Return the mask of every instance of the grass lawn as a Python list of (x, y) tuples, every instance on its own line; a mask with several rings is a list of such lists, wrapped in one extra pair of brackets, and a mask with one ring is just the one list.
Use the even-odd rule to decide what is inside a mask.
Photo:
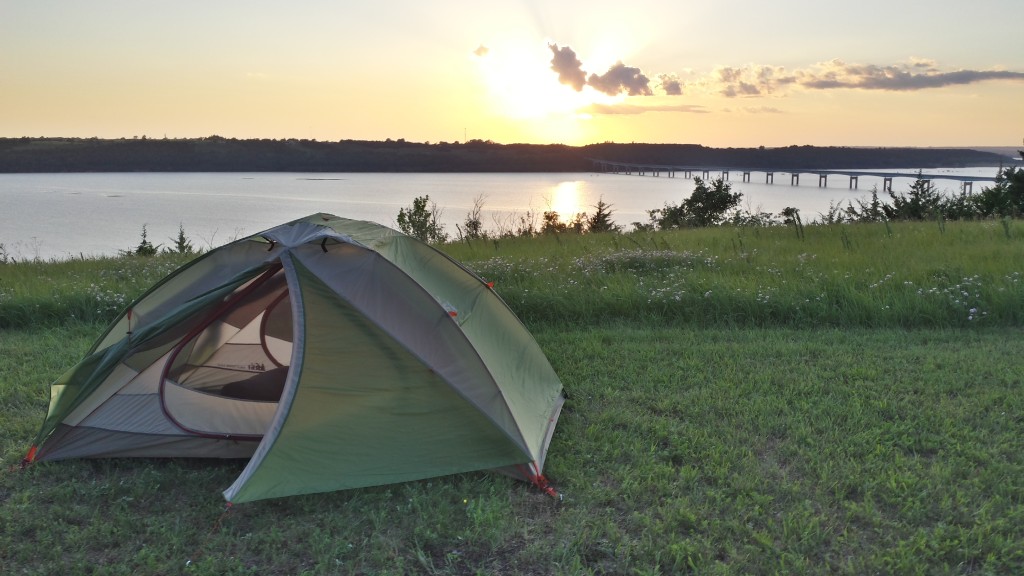
[(655, 328), (616, 326), (565, 330), (545, 326), (534, 331), (571, 395), (549, 454), (547, 471), (566, 498), (560, 504), (524, 485), (497, 475), (477, 473), (408, 484), (236, 505), (226, 515), (220, 493), (241, 470), (242, 463), (196, 460), (66, 461), (13, 469), (45, 411), (45, 382), (89, 343), (84, 329), (74, 330), (62, 348), (55, 328), (6, 333), (3, 343), (3, 473), (0, 485), (0, 560), (12, 574), (296, 574), (511, 573), (526, 574), (791, 573), (1012, 574), (1024, 567), (1024, 399), (1020, 393), (1024, 362), (1019, 352), (1021, 330), (839, 330)]
[(244, 462), (189, 459), (73, 460), (17, 467), (45, 416), (49, 383), (80, 359), (107, 321), (179, 260), (126, 258), (92, 262), (24, 263), (0, 265), (0, 565), (4, 574), (986, 574), (1024, 574), (1024, 281), (1024, 223), (932, 223), (808, 228), (803, 239), (784, 228), (695, 230), (649, 235), (591, 235), (449, 245), (445, 250), (487, 277), (527, 323), (560, 376), (569, 395), (544, 470), (565, 498), (559, 503), (529, 486), (491, 473), (473, 473), (396, 485), (225, 506), (220, 493), (240, 473)]

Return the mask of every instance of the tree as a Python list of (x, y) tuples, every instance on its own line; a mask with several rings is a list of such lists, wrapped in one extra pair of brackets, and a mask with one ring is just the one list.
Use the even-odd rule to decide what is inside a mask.
[(541, 234), (555, 234), (567, 232), (567, 225), (560, 221), (560, 216), (558, 211), (544, 211), (542, 215)]
[(175, 243), (173, 248), (164, 248), (164, 251), (168, 253), (175, 253), (189, 255), (194, 254), (196, 251), (192, 243), (186, 236), (184, 231), (183, 224), (179, 223), (179, 232), (176, 238), (172, 238), (171, 241)]
[(542, 234), (556, 234), (569, 233), (582, 234), (587, 231), (587, 225), (588, 221), (586, 213), (577, 213), (572, 220), (565, 222), (562, 221), (560, 215), (557, 211), (545, 211), (542, 216), (542, 222), (540, 232)]
[(804, 239), (804, 229), (799, 209), (794, 207), (785, 207), (779, 214), (783, 219), (783, 224), (787, 226), (792, 225), (796, 232), (797, 238)]
[(400, 209), (397, 219), (398, 226), (401, 231), (424, 242), (439, 243), (447, 241), (448, 237), (439, 221), (441, 214), (435, 203), (430, 202), (429, 195), (414, 198), (412, 207)]
[(473, 206), (466, 216), (462, 226), (457, 226), (460, 239), (471, 240), (485, 238), (486, 234), (483, 230), (483, 225), (481, 220), (483, 204), (485, 197), (482, 195), (477, 195), (473, 201)]
[(694, 177), (694, 192), (678, 206), (666, 204), (664, 208), (648, 211), (652, 222), (659, 229), (670, 229), (688, 226), (697, 227), (706, 227), (721, 224), (726, 218), (726, 213), (740, 204), (743, 193), (732, 193), (730, 184), (720, 177), (707, 184), (701, 177)]
[(888, 191), (893, 200), (893, 204), (882, 207), (886, 217), (891, 220), (924, 220), (930, 216), (939, 212), (942, 199), (941, 195), (935, 190), (930, 181), (922, 179), (919, 171), (918, 177), (912, 185), (906, 195), (898, 192)]
[(597, 232), (611, 232), (616, 233), (621, 231), (621, 227), (615, 224), (611, 219), (613, 213), (612, 206), (603, 202), (603, 199), (599, 199), (598, 203), (594, 206), (595, 212), (587, 221), (587, 231), (592, 233)]
[(975, 198), (978, 210), (980, 216), (985, 217), (999, 216), (1006, 217), (1018, 217), (1024, 214), (1024, 169), (1008, 167), (999, 171), (994, 186), (985, 188)]
[(845, 210), (847, 219), (852, 222), (881, 222), (886, 218), (885, 211), (885, 205), (879, 200), (877, 186), (873, 186), (871, 194), (871, 200), (856, 199), (857, 206), (855, 207), (851, 201)]
[(141, 256), (154, 256), (158, 251), (158, 247), (153, 245), (148, 239), (147, 226), (144, 224), (142, 228), (141, 239), (139, 244), (134, 251), (134, 254)]

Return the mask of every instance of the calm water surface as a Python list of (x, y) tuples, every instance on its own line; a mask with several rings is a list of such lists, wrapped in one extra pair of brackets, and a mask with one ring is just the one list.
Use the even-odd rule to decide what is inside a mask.
[[(682, 202), (694, 189), (691, 179), (590, 173), (501, 174), (409, 174), (185, 173), (77, 173), (73, 174), (0, 174), (0, 241), (8, 255), (17, 258), (61, 259), (83, 255), (111, 255), (138, 245), (143, 224), (152, 243), (170, 245), (181, 223), (195, 246), (212, 247), (312, 213), (322, 212), (394, 226), (399, 209), (410, 205), (415, 197), (428, 195), (443, 212), (442, 220), (452, 237), (477, 198), (482, 198), (484, 227), (491, 230), (511, 227), (521, 216), (555, 210), (565, 217), (580, 212), (593, 213), (593, 206), (600, 200), (612, 205), (613, 220), (628, 230), (633, 222), (647, 222), (647, 210)], [(776, 213), (788, 206), (799, 208), (807, 222), (828, 210), (830, 204), (869, 196), (873, 185), (882, 188), (881, 179), (861, 176), (858, 190), (850, 190), (848, 177), (830, 176), (827, 189), (817, 187), (817, 177), (804, 174), (798, 187), (789, 186), (789, 174), (775, 173), (775, 185), (764, 184), (764, 173), (752, 173), (751, 182), (742, 182), (739, 172), (730, 174), (733, 191), (743, 192), (745, 209)], [(927, 172), (993, 177), (998, 167), (962, 169), (932, 169)], [(938, 190), (955, 193), (961, 185), (955, 181), (935, 180)], [(893, 190), (906, 192), (913, 179), (895, 178)], [(990, 183), (977, 182), (974, 191)]]

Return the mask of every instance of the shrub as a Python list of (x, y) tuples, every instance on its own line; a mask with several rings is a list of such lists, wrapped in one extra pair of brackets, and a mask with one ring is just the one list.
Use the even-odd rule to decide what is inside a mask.
[(732, 193), (730, 184), (719, 178), (711, 181), (710, 185), (700, 178), (694, 177), (695, 187), (693, 193), (679, 205), (666, 204), (663, 208), (649, 211), (652, 224), (658, 229), (665, 230), (686, 227), (705, 227), (720, 224), (726, 219), (726, 213), (738, 206), (742, 198), (742, 193)]
[(397, 219), (399, 229), (404, 233), (425, 242), (440, 243), (447, 241), (448, 237), (439, 221), (441, 216), (441, 212), (434, 203), (430, 202), (429, 195), (414, 198), (412, 207), (400, 209)]

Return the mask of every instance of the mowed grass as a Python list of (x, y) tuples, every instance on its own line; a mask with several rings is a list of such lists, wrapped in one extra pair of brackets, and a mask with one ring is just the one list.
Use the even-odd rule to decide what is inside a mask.
[[(901, 259), (896, 250), (860, 255), (838, 235), (786, 240), (793, 230), (688, 231), (648, 237), (562, 238), (452, 246), (445, 249), (491, 279), (532, 329), (570, 394), (549, 452), (546, 471), (565, 498), (560, 504), (525, 484), (484, 472), (381, 487), (242, 504), (225, 511), (220, 493), (244, 467), (236, 461), (134, 459), (54, 462), (16, 468), (45, 414), (49, 383), (79, 358), (102, 328), (100, 321), (50, 321), (4, 329), (0, 351), (0, 563), (8, 574), (1012, 574), (1024, 572), (1024, 355), (1024, 328), (998, 295), (1010, 292), (1018, 309), (1021, 241), (1015, 230), (979, 223), (962, 230), (918, 228), (928, 238)], [(846, 323), (809, 315), (792, 322), (783, 313), (798, 302), (784, 295), (809, 264), (829, 282), (850, 281), (848, 307), (862, 306), (866, 317)], [(989, 313), (976, 322), (949, 292), (928, 300), (936, 319), (906, 327), (883, 312), (937, 278), (933, 270), (952, 272), (950, 288), (972, 277)], [(680, 306), (706, 304), (728, 283), (741, 307), (722, 314), (679, 312), (636, 291), (679, 281), (684, 288), (709, 277), (711, 296), (675, 301)], [(767, 303), (785, 299), (776, 315), (757, 315), (757, 286), (777, 286)], [(730, 233), (760, 259), (749, 263), (731, 251)], [(918, 285), (913, 291), (896, 281), (868, 282), (882, 271)], [(717, 268), (690, 260), (685, 251), (717, 257)], [(933, 250), (928, 246), (959, 232), (961, 241)], [(61, 275), (42, 266), (36, 273), (60, 285)], [(908, 233), (880, 228), (884, 243)], [(105, 269), (130, 266), (117, 260), (95, 265)], [(846, 231), (851, 242), (860, 237), (856, 227)]]

